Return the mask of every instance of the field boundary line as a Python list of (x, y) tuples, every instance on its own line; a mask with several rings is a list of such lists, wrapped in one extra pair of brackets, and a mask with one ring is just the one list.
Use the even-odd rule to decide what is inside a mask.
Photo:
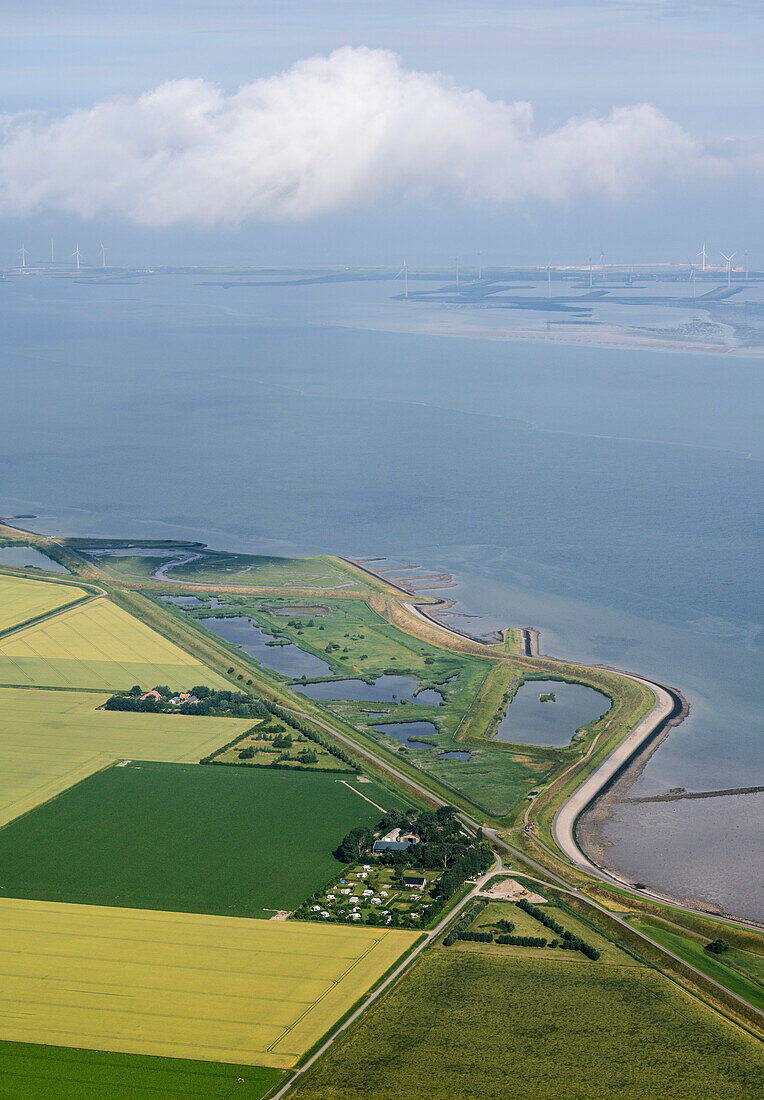
[(337, 782), (341, 783), (358, 795), (360, 797), (382, 812), (383, 814), (388, 812), (385, 809), (374, 802), (355, 788), (351, 784), (344, 780), (337, 780)]

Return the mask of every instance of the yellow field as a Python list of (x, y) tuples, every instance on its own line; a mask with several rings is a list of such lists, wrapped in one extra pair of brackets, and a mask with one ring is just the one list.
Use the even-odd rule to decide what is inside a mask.
[(0, 1039), (97, 1049), (290, 1068), (418, 937), (411, 932), (95, 907), (2, 899), (0, 903)]
[(96, 710), (108, 696), (79, 692), (0, 688), (0, 826), (57, 794), (116, 760), (127, 758), (171, 762), (196, 762), (214, 748), (230, 741), (252, 725), (251, 720), (102, 711)]
[(59, 584), (35, 579), (6, 575), (0, 575), (0, 631), (4, 631), (38, 616), (77, 601), (87, 594), (85, 590), (76, 586)]
[(228, 682), (136, 618), (104, 598), (100, 598), (0, 640), (0, 684), (27, 685), (108, 690), (127, 689), (136, 682), (146, 689), (160, 683), (175, 689), (187, 689), (199, 683), (218, 688), (231, 687)]

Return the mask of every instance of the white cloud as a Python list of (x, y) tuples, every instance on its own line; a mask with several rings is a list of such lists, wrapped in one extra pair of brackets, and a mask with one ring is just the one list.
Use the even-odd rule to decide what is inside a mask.
[(137, 98), (111, 99), (55, 120), (24, 114), (4, 118), (0, 140), (0, 201), (6, 214), (25, 214), (49, 208), (89, 218), (105, 214), (122, 215), (141, 225), (240, 223), (250, 219), (301, 219), (367, 204), (392, 193), (411, 198), (447, 191), (470, 203), (568, 202), (588, 194), (621, 200), (643, 187), (724, 168), (725, 160), (708, 156), (691, 136), (651, 105), (616, 108), (605, 118), (573, 118), (558, 130), (545, 134), (534, 131), (531, 104), (492, 101), (479, 91), (464, 91), (439, 75), (406, 70), (393, 53), (379, 50), (345, 48), (300, 62), (284, 74), (252, 82), (230, 96), (202, 79), (173, 80)]

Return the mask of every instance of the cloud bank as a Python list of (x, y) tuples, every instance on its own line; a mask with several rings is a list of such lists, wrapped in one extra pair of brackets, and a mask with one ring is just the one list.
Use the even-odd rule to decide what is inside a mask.
[(479, 91), (464, 91), (442, 76), (404, 69), (395, 54), (380, 50), (345, 48), (300, 62), (284, 74), (252, 82), (230, 95), (202, 79), (173, 80), (137, 98), (110, 99), (53, 120), (26, 114), (7, 116), (0, 124), (0, 201), (7, 216), (52, 209), (86, 218), (117, 214), (143, 226), (238, 224), (253, 219), (303, 219), (370, 204), (383, 197), (422, 198), (447, 192), (468, 203), (504, 205), (538, 200), (560, 204), (591, 195), (619, 201), (642, 188), (724, 168), (724, 159), (710, 157), (682, 128), (650, 105), (619, 107), (603, 118), (574, 118), (552, 133), (535, 132), (530, 103), (493, 101)]

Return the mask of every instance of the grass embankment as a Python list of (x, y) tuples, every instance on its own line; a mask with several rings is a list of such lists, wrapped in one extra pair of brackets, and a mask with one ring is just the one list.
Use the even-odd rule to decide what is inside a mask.
[(85, 1050), (35, 1044), (0, 1042), (0, 1095), (9, 1100), (101, 1100), (107, 1097), (111, 1100), (165, 1100), (172, 1095), (190, 1100), (227, 1100), (233, 1095), (244, 1100), (260, 1100), (284, 1079), (284, 1072), (272, 1068)]
[(707, 941), (668, 927), (657, 920), (644, 919), (631, 919), (633, 926), (646, 934), (758, 1009), (764, 1012), (764, 957), (737, 949), (731, 949), (718, 955), (708, 953), (704, 948)]
[(764, 1053), (756, 1042), (689, 997), (660, 975), (637, 967), (561, 964), (535, 959), (524, 961), (442, 949), (427, 953), (408, 976), (335, 1045), (295, 1089), (296, 1100), (365, 1100), (369, 1096), (406, 1096), (407, 1100), (445, 1100), (519, 1094), (528, 1100), (556, 1100), (562, 1093), (601, 1100), (652, 1100), (658, 1093), (667, 1100), (695, 1100), (700, 1096), (713, 1096), (715, 1100), (735, 1100), (755, 1095), (764, 1065)]
[(275, 910), (292, 910), (344, 868), (331, 854), (349, 830), (359, 825), (375, 827), (381, 811), (404, 805), (373, 783), (338, 782), (336, 775), (266, 769), (222, 768), (135, 762), (101, 771), (0, 831), (0, 864), (3, 868), (3, 891), (6, 897), (171, 911), (269, 918)]

